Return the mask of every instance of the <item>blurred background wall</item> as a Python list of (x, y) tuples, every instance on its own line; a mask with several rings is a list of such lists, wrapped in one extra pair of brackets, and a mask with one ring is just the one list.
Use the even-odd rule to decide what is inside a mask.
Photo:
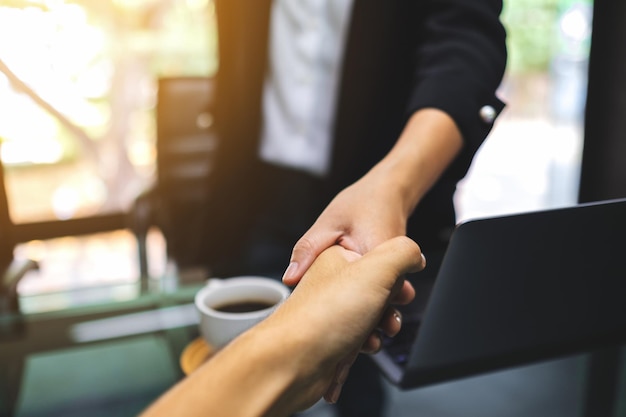
[[(214, 11), (211, 0), (5, 0), (0, 3), (0, 105), (0, 137), (12, 218), (17, 224), (85, 218), (127, 210), (138, 193), (154, 181), (156, 157), (154, 109), (158, 77), (189, 75), (209, 76), (217, 70)], [(577, 201), (582, 147), (593, 0), (505, 0), (502, 18), (508, 30), (509, 65), (499, 94), (508, 104), (457, 193), (459, 220), (573, 204)], [(43, 260), (40, 271), (32, 273), (19, 284), (21, 294), (38, 294), (88, 286), (96, 282), (121, 283), (137, 280), (138, 270), (134, 240), (128, 231), (120, 230), (87, 236), (72, 236), (27, 242), (18, 246), (16, 255)], [(167, 264), (161, 235), (156, 230), (151, 234), (154, 274), (166, 273)]]

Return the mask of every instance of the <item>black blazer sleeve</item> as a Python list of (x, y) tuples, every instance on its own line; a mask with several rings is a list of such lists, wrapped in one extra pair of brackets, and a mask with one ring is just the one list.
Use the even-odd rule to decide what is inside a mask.
[(431, 107), (443, 110), (454, 119), (463, 136), (465, 148), (452, 169), (462, 173), (469, 164), (474, 154), (493, 126), (493, 121), (481, 115), (481, 109), (488, 105), (495, 110), (495, 116), (500, 113), (504, 105), (495, 95), (504, 73), (507, 58), (505, 30), (500, 20), (502, 0), (422, 0), (420, 8), (423, 22), (417, 54), (417, 63), (415, 77), (415, 86), (409, 101), (409, 112), (411, 113), (421, 108)]

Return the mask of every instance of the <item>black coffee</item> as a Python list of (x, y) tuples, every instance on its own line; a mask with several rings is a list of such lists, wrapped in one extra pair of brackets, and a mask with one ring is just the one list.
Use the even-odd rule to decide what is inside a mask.
[(276, 303), (272, 303), (262, 300), (242, 300), (238, 301), (227, 303), (213, 307), (214, 310), (222, 312), (235, 313), (253, 312), (254, 311), (263, 310), (267, 308), (271, 307)]

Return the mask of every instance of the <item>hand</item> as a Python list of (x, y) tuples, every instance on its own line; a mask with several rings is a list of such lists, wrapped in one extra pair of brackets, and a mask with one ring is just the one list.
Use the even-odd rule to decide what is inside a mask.
[[(407, 218), (411, 209), (407, 205), (403, 199), (403, 194), (389, 185), (389, 178), (376, 171), (372, 171), (355, 183), (342, 191), (334, 198), (310, 229), (296, 243), (293, 250), (290, 263), (283, 277), (283, 281), (286, 285), (295, 286), (320, 253), (333, 245), (339, 245), (358, 254), (364, 254), (381, 243), (393, 237), (405, 235)], [(412, 295), (414, 291), (407, 280), (399, 293), (397, 302), (402, 302)]]
[[(392, 337), (400, 330), (401, 324), (396, 311), (390, 304), (400, 291), (404, 283), (403, 274), (423, 269), (425, 265), (417, 244), (406, 237), (399, 237), (385, 242), (363, 256), (338, 246), (332, 247), (320, 254), (287, 301), (268, 319), (264, 322), (264, 326), (278, 328), (285, 332), (297, 333), (299, 342), (297, 350), (299, 355), (307, 359), (303, 380), (296, 385), (298, 393), (294, 393), (292, 398), (299, 401), (297, 408), (307, 407), (324, 395), (327, 401), (336, 401), (360, 348), (381, 322), (388, 329), (387, 333)], [(411, 296), (404, 300), (409, 303)]]
[(170, 389), (145, 411), (141, 416), (253, 416), (287, 416), (312, 405), (323, 396), (332, 403), (336, 400), (360, 347), (380, 322), (387, 323), (389, 334), (395, 334), (401, 328), (390, 305), (402, 285), (402, 274), (422, 269), (424, 265), (418, 246), (407, 237), (398, 237), (382, 244), (363, 256), (338, 246), (331, 247), (320, 255), (288, 299), (269, 317), (236, 338), (193, 373)]
[(392, 237), (405, 235), (407, 219), (419, 202), (463, 148), (463, 138), (454, 120), (443, 111), (432, 108), (425, 108), (417, 111), (410, 117), (398, 140), (389, 153), (361, 179), (338, 194), (331, 202), (313, 225), (294, 246), (290, 263), (283, 277), (284, 283), (291, 286), (296, 285), (317, 256), (326, 248), (338, 244), (347, 249), (363, 254), (384, 241)]
[[(406, 235), (406, 221), (409, 210), (404, 208), (405, 204), (401, 198), (402, 194), (389, 186), (389, 180), (374, 170), (338, 194), (331, 202), (313, 225), (296, 244), (293, 251), (290, 264), (283, 278), (284, 283), (291, 286), (297, 285), (303, 275), (321, 252), (334, 245), (338, 245), (357, 254), (364, 254), (381, 243), (391, 238)], [(409, 281), (404, 281), (395, 295), (394, 303), (403, 304), (414, 297), (415, 291)], [(377, 352), (383, 346), (378, 330), (366, 338), (360, 350), (367, 353)], [(380, 329), (385, 333), (394, 332), (393, 321), (386, 320), (380, 323)]]

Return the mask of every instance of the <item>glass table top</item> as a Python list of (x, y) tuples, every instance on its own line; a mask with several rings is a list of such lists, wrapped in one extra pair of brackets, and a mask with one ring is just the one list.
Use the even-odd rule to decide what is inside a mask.
[[(190, 342), (198, 337), (198, 318), (193, 303), (193, 297), (201, 285), (190, 285), (171, 290), (146, 293), (119, 301), (100, 302), (71, 308), (34, 313), (0, 315), (0, 416), (14, 417), (35, 416), (135, 416), (166, 390), (184, 376), (179, 363), (180, 354)], [(24, 303), (33, 303), (32, 299), (23, 299)]]

